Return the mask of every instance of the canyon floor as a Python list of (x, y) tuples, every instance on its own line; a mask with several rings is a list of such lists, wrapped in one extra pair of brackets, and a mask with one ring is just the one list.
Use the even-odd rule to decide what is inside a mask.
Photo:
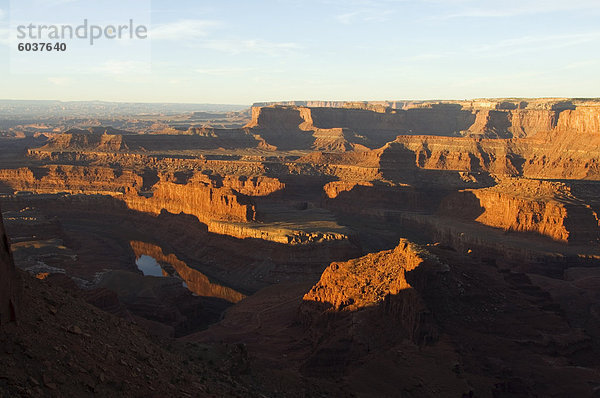
[(6, 234), (22, 289), (0, 300), (0, 313), (11, 307), (17, 323), (0, 321), (0, 396), (101, 396), (436, 397), (533, 397), (600, 396), (600, 101), (579, 99), (496, 99), (492, 100), (258, 104), (247, 111), (119, 117), (108, 120), (58, 118), (4, 121), (0, 140), (0, 201)]

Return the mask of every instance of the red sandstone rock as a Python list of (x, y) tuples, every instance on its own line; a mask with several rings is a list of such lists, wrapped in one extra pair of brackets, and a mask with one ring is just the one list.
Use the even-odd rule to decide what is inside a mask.
[(401, 291), (412, 288), (404, 274), (420, 267), (429, 257), (429, 261), (433, 261), (433, 257), (412, 243), (402, 239), (395, 249), (382, 252), (369, 254), (363, 257), (345, 262), (334, 262), (324, 271), (319, 282), (304, 297), (303, 301), (323, 304), (327, 311), (354, 311), (382, 303), (391, 296), (398, 295)]
[(184, 213), (196, 216), (200, 221), (211, 220), (221, 220), (246, 222), (255, 220), (255, 207), (246, 197), (226, 188), (212, 188), (200, 183), (191, 183), (183, 185), (167, 182), (159, 182), (153, 187), (152, 194), (149, 198), (133, 193), (124, 196), (123, 199), (130, 209), (157, 214), (164, 210), (174, 214)]

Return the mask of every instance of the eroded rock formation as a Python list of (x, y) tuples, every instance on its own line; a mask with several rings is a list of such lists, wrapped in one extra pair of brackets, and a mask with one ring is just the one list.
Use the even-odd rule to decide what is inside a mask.
[(380, 352), (396, 345), (406, 339), (417, 345), (430, 344), (437, 340), (438, 334), (419, 293), (424, 287), (428, 273), (447, 272), (448, 267), (440, 262), (437, 258), (411, 242), (403, 239), (395, 249), (371, 254), (345, 262), (333, 262), (323, 273), (320, 280), (304, 297), (299, 309), (299, 318), (311, 337), (313, 351), (302, 367), (306, 375), (324, 374), (329, 375), (338, 375), (351, 363), (373, 351)]
[(589, 205), (576, 198), (571, 192), (569, 185), (562, 183), (546, 181), (515, 179), (504, 179), (501, 183), (489, 188), (463, 191), (445, 198), (440, 207), (440, 214), (474, 220), (483, 224), (509, 231), (521, 231), (534, 232), (561, 242), (568, 242), (572, 244), (596, 245), (599, 241), (598, 215)]
[(143, 178), (132, 171), (124, 171), (106, 167), (97, 167), (62, 165), (50, 165), (44, 167), (34, 168), (4, 169), (0, 171), (0, 180), (5, 184), (4, 191), (29, 191), (37, 193), (48, 193), (67, 192), (75, 194), (80, 193), (92, 194), (97, 193), (122, 193), (131, 189), (140, 189), (143, 184)]
[[(426, 268), (442, 271), (446, 269), (435, 257), (407, 240), (401, 240), (397, 247), (392, 250), (375, 253), (345, 262), (333, 262), (323, 273), (320, 280), (303, 298), (303, 303), (300, 309), (301, 316), (309, 327), (330, 328), (329, 322), (338, 323), (340, 318), (351, 317), (353, 324), (360, 324), (368, 312), (380, 311), (385, 314), (387, 321), (400, 325), (400, 329), (396, 330), (396, 334), (405, 336), (417, 342), (422, 342), (435, 337), (434, 333), (424, 322), (422, 315), (424, 308), (413, 285), (422, 283), (416, 271), (410, 278), (408, 274), (422, 266), (421, 273)], [(367, 325), (354, 327), (354, 330), (366, 327)]]
[(411, 285), (406, 281), (405, 273), (417, 268), (423, 261), (422, 257), (418, 255), (418, 250), (406, 241), (402, 241), (396, 249), (384, 252), (371, 254), (364, 257), (346, 262), (331, 264), (323, 273), (319, 282), (304, 297), (304, 301), (310, 301), (323, 304), (325, 308), (335, 311), (346, 310), (351, 311), (367, 307), (381, 302), (389, 295), (396, 295), (402, 290), (409, 289)]
[(196, 216), (200, 221), (213, 220), (220, 220), (247, 222), (255, 220), (255, 209), (250, 200), (230, 189), (209, 187), (200, 183), (190, 183), (183, 185), (167, 182), (160, 182), (154, 185), (151, 198), (134, 193), (126, 195), (122, 198), (130, 209), (156, 214), (164, 210), (174, 214), (184, 213)]

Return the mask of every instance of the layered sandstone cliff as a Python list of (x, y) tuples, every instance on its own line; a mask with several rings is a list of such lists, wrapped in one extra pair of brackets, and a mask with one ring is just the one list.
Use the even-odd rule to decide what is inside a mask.
[(163, 210), (176, 214), (183, 212), (197, 217), (201, 220), (214, 220), (247, 222), (255, 220), (255, 208), (248, 196), (267, 196), (285, 188), (285, 185), (275, 178), (260, 176), (253, 177), (208, 175), (191, 172), (156, 174), (158, 173), (137, 173), (130, 170), (121, 170), (105, 167), (58, 165), (51, 165), (37, 168), (0, 169), (0, 180), (3, 184), (5, 193), (24, 191), (36, 193), (105, 194), (119, 197), (132, 209), (158, 214)]
[(474, 220), (479, 223), (508, 231), (531, 232), (565, 243), (597, 245), (600, 241), (600, 227), (597, 213), (589, 205), (573, 196), (570, 187), (566, 183), (521, 179), (504, 179), (499, 184), (489, 188), (462, 191), (444, 198), (440, 207), (440, 214), (447, 216)]
[(173, 134), (128, 134), (111, 131), (105, 134), (72, 131), (54, 136), (44, 147), (31, 150), (31, 154), (36, 157), (61, 152), (75, 152), (82, 151), (102, 153), (120, 152), (157, 153), (218, 149), (306, 150), (334, 151), (339, 152), (379, 148), (400, 135), (407, 136), (417, 135), (503, 139), (523, 138), (528, 139), (559, 135), (581, 138), (599, 130), (600, 103), (594, 100), (542, 99), (499, 99), (495, 100), (445, 101), (344, 102), (339, 103), (303, 102), (253, 106), (251, 120), (243, 129), (223, 129), (191, 127), (185, 131), (174, 130), (177, 139), (173, 141)]
[(39, 193), (55, 193), (59, 192), (78, 193), (123, 193), (131, 189), (141, 188), (143, 184), (143, 177), (131, 171), (123, 171), (105, 167), (58, 165), (50, 165), (38, 168), (0, 169), (0, 180), (5, 186), (5, 191), (29, 191)]
[(519, 160), (515, 153), (520, 148), (512, 142), (505, 140), (495, 140), (489, 139), (481, 140), (470, 138), (457, 138), (416, 136), (401, 136), (376, 152), (380, 159), (380, 167), (387, 171), (398, 171), (403, 168), (415, 168), (434, 170), (444, 170), (468, 172), (485, 172), (504, 175), (519, 175)]
[(164, 181), (185, 185), (191, 182), (201, 183), (216, 188), (229, 188), (243, 195), (257, 197), (268, 196), (285, 189), (285, 185), (279, 179), (265, 176), (228, 175), (223, 176), (216, 174), (207, 174), (199, 173), (187, 170), (161, 173), (159, 178)]
[[(140, 152), (157, 152), (182, 151), (223, 148), (227, 149), (246, 148), (254, 148), (259, 147), (263, 144), (260, 138), (255, 136), (246, 129), (234, 129), (192, 128), (186, 131), (175, 130), (160, 134), (107, 134), (67, 132), (53, 136), (43, 147), (37, 149), (37, 151), (50, 152), (68, 151), (72, 152), (83, 151), (109, 152), (125, 152), (129, 151)], [(172, 139), (174, 135), (178, 137), (177, 141)]]
[(228, 188), (215, 188), (199, 183), (189, 183), (184, 185), (161, 181), (153, 186), (152, 196), (148, 197), (135, 193), (124, 195), (123, 199), (129, 208), (140, 211), (159, 215), (163, 210), (175, 214), (183, 213), (195, 216), (201, 221), (214, 220), (235, 221), (246, 222), (255, 220), (255, 208), (248, 198)]
[[(251, 120), (243, 130), (192, 129), (194, 134), (173, 135), (106, 135), (100, 136), (68, 134), (58, 136), (44, 148), (30, 149), (30, 156), (46, 161), (61, 162), (91, 161), (105, 164), (117, 162), (127, 166), (172, 167), (217, 170), (222, 174), (232, 174), (244, 168), (243, 174), (261, 174), (266, 171), (289, 174), (306, 171), (269, 157), (225, 156), (194, 154), (194, 149), (239, 148), (269, 150), (316, 150), (328, 153), (335, 152), (365, 153), (374, 159), (371, 163), (393, 172), (411, 167), (429, 170), (450, 170), (542, 178), (600, 179), (600, 107), (597, 101), (548, 99), (544, 100), (493, 100), (420, 102), (408, 103), (397, 109), (377, 104), (366, 106), (349, 103), (342, 107), (276, 106), (253, 107)], [(353, 159), (338, 162), (329, 160), (322, 166), (324, 173), (366, 180), (354, 166), (361, 164)], [(300, 161), (313, 167), (318, 160), (304, 156)], [(174, 151), (185, 151), (185, 155), (167, 155)], [(126, 145), (118, 148), (114, 143), (120, 140)], [(243, 136), (250, 140), (244, 143), (237, 139)], [(207, 146), (200, 141), (205, 139), (212, 143)], [(313, 168), (309, 172), (323, 172)]]
[(97, 134), (73, 131), (54, 136), (48, 144), (43, 148), (57, 150), (80, 150), (91, 149), (93, 148), (102, 151), (119, 151), (129, 149), (123, 139), (123, 135), (107, 134)]
[(513, 139), (495, 139), (475, 137), (451, 137), (402, 135), (380, 148), (371, 151), (336, 154), (324, 153), (302, 157), (298, 162), (309, 162), (327, 165), (328, 169), (337, 172), (336, 168), (360, 168), (371, 175), (373, 167), (383, 178), (398, 182), (410, 182), (420, 170), (432, 170), (474, 173), (483, 173), (504, 176), (519, 176), (531, 178), (574, 179), (600, 180), (600, 131), (594, 130), (595, 113), (586, 112), (586, 116), (579, 122), (583, 127), (573, 129), (563, 128), (540, 133), (531, 138)]
[(600, 107), (597, 102), (554, 99), (542, 100), (506, 100), (450, 101), (404, 103), (399, 108), (397, 103), (356, 103), (322, 104), (315, 102), (253, 106), (252, 119), (246, 126), (261, 135), (268, 143), (289, 149), (311, 148), (317, 150), (330, 150), (341, 151), (367, 147), (373, 149), (393, 140), (398, 135), (466, 136), (490, 138), (524, 138), (555, 131), (560, 132), (568, 131), (579, 136), (598, 130), (598, 119), (600, 115)]

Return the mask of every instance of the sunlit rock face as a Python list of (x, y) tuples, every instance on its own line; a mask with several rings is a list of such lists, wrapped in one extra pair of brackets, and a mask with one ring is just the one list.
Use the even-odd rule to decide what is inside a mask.
[(344, 262), (334, 262), (324, 271), (319, 281), (303, 298), (300, 314), (305, 323), (320, 328), (337, 319), (348, 317), (359, 319), (365, 316), (362, 312), (373, 312), (383, 314), (399, 326), (398, 333), (413, 339), (421, 340), (421, 313), (424, 309), (416, 289), (422, 288), (423, 276), (427, 272), (436, 272), (443, 271), (447, 268), (435, 257), (414, 243), (402, 239), (394, 249), (370, 254)]
[(406, 279), (405, 274), (419, 267), (427, 257), (427, 253), (421, 250), (415, 245), (403, 239), (395, 249), (372, 254), (345, 262), (332, 263), (323, 273), (319, 282), (304, 297), (304, 302), (312, 302), (321, 303), (331, 311), (352, 311), (376, 305), (391, 295), (398, 295), (401, 291), (412, 288)]
[(370, 254), (344, 262), (333, 262), (323, 273), (318, 283), (304, 296), (298, 312), (300, 322), (304, 325), (314, 347), (314, 352), (305, 363), (304, 370), (307, 375), (322, 371), (334, 374), (345, 367), (350, 358), (359, 358), (374, 350), (384, 350), (405, 339), (417, 345), (427, 344), (437, 340), (438, 335), (421, 295), (429, 275), (448, 271), (448, 266), (441, 263), (439, 259), (414, 243), (402, 239), (394, 249)]

